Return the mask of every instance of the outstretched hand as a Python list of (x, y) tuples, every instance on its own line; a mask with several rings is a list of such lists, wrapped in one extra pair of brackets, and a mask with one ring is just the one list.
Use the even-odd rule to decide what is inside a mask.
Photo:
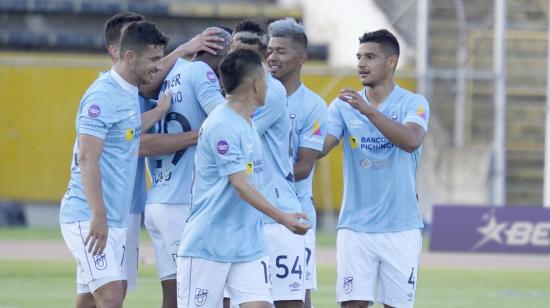
[(282, 219), (281, 220), (281, 224), (285, 226), (287, 228), (292, 232), (296, 234), (303, 235), (307, 233), (307, 232), (311, 227), (312, 226), (302, 223), (300, 219), (303, 219), (308, 220), (308, 216), (302, 213), (284, 213), (284, 215)]
[(349, 88), (345, 88), (340, 91), (338, 98), (343, 101), (347, 103), (352, 107), (357, 110), (364, 113), (365, 109), (370, 107), (359, 93), (354, 90), (355, 89)]

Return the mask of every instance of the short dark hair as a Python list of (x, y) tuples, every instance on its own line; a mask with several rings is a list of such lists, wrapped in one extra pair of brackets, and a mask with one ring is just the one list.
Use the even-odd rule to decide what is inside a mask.
[(242, 83), (243, 79), (255, 69), (262, 69), (262, 60), (260, 55), (254, 51), (246, 49), (238, 49), (228, 54), (222, 61), (219, 66), (219, 69), (221, 82), (226, 93), (230, 94)]
[(120, 12), (110, 18), (105, 22), (104, 27), (104, 40), (107, 47), (116, 43), (120, 40), (122, 28), (129, 23), (144, 20), (144, 16), (136, 13), (130, 12)]
[(297, 45), (305, 51), (307, 51), (308, 45), (308, 40), (304, 30), (303, 26), (298, 23), (295, 19), (291, 18), (287, 18), (283, 19), (280, 19), (273, 22), (268, 26), (268, 33), (270, 37), (280, 37), (289, 38)]
[(138, 52), (138, 53), (146, 49), (148, 45), (163, 46), (164, 48), (167, 44), (169, 39), (157, 28), (156, 24), (146, 21), (139, 21), (137, 22), (133, 22), (123, 29), (120, 41), (120, 51), (121, 59), (126, 50), (132, 50)]
[[(266, 32), (260, 24), (252, 20), (244, 20), (239, 22), (235, 25), (233, 33), (234, 39), (237, 39), (243, 43), (253, 45), (258, 45), (260, 52), (263, 53), (267, 50), (267, 46), (269, 38)], [(236, 35), (241, 32), (247, 32), (252, 35), (241, 36)]]
[(383, 52), (387, 56), (396, 55), (398, 58), (400, 53), (399, 43), (396, 37), (389, 31), (385, 29), (381, 29), (376, 31), (364, 33), (359, 39), (360, 44), (370, 42), (379, 43)]

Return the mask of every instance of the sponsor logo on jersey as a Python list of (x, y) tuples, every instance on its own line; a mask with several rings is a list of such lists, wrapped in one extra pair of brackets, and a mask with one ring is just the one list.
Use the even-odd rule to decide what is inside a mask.
[(358, 146), (358, 142), (357, 137), (353, 136), (350, 136), (349, 138), (349, 142), (352, 149), (356, 149)]
[(216, 145), (218, 153), (222, 155), (226, 154), (228, 152), (229, 148), (229, 144), (224, 140), (219, 140), (221, 141), (218, 141), (217, 145)]
[(345, 293), (348, 294), (353, 290), (353, 277), (344, 277), (343, 280), (343, 288)]
[(349, 123), (350, 127), (353, 128), (358, 128), (362, 127), (362, 123), (363, 124), (361, 120), (357, 119), (352, 119)]
[(379, 160), (372, 160), (368, 158), (364, 158), (366, 159), (361, 159), (359, 164), (361, 168), (372, 168), (377, 169), (389, 167), (391, 164), (391, 160), (387, 159)]
[(315, 120), (314, 124), (312, 128), (312, 135), (317, 136), (322, 136), (322, 134), (320, 124), (318, 120)]
[(195, 305), (200, 306), (204, 305), (205, 304), (207, 299), (208, 291), (207, 289), (196, 288), (194, 298)]
[(217, 82), (217, 78), (216, 74), (212, 71), (208, 71), (206, 74), (207, 79), (211, 82)]
[(417, 115), (424, 119), (426, 119), (426, 113), (425, 113), (426, 111), (424, 107), (423, 106), (419, 106), (416, 111)]
[(134, 137), (134, 129), (130, 129), (132, 128), (128, 129), (127, 129), (125, 134), (125, 138), (127, 141), (131, 141)]
[(88, 115), (92, 118), (97, 118), (101, 113), (101, 107), (100, 109), (99, 105), (93, 104), (88, 108)]

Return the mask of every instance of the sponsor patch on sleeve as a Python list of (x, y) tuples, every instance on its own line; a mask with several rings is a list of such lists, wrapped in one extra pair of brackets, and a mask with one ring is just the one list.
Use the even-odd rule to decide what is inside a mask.
[(100, 109), (99, 105), (93, 104), (88, 108), (88, 115), (92, 118), (97, 118), (101, 113), (101, 107)]

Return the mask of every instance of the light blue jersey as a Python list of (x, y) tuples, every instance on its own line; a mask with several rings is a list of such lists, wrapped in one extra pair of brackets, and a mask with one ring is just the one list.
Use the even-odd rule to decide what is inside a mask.
[[(390, 142), (367, 118), (345, 102), (337, 99), (329, 106), (329, 133), (339, 139), (343, 139), (344, 163), (344, 198), (340, 214), (338, 228), (344, 228), (359, 232), (395, 232), (421, 228), (423, 225), (416, 195), (416, 175), (421, 151), (421, 147), (412, 153), (405, 152)], [(399, 123), (415, 123), (428, 130), (429, 106), (424, 97), (410, 92), (395, 85), (394, 89), (378, 108), (380, 112), (390, 119)], [(360, 95), (369, 102), (363, 89)]]
[[(287, 213), (302, 212), (302, 207), (297, 197), (293, 181), (293, 173), (292, 158), (290, 152), (290, 122), (288, 114), (286, 94), (286, 90), (280, 82), (267, 73), (266, 76), (267, 90), (265, 102), (263, 106), (257, 108), (252, 117), (263, 145), (266, 178), (261, 189), (262, 193), (271, 203), (282, 211)], [(264, 223), (276, 223), (270, 217), (264, 216)]]
[[(147, 197), (146, 182), (145, 158), (140, 156), (138, 159), (137, 169), (136, 174), (130, 211), (131, 214), (143, 213), (144, 211)], [(147, 99), (140, 95), (139, 98), (140, 105), (140, 109), (141, 113), (146, 112), (153, 108), (155, 103), (151, 100)]]
[(212, 112), (201, 128), (195, 159), (196, 166), (193, 187), (193, 199), (191, 209), (191, 213), (181, 239), (178, 256), (195, 257), (222, 262), (242, 262), (256, 259), (267, 254), (266, 244), (264, 240), (262, 214), (257, 210), (240, 198), (229, 180), (229, 176), (242, 171), (246, 171), (252, 184), (258, 189), (262, 185), (264, 168), (261, 143), (254, 124), (249, 124), (239, 115), (225, 104)]
[[(302, 84), (292, 95), (288, 96), (288, 107), (292, 130), (292, 139), (291, 143), (293, 163), (298, 161), (299, 148), (306, 148), (315, 150), (321, 152), (328, 128), (327, 117), (327, 107), (324, 100)], [(307, 178), (295, 182), (295, 185), (299, 199), (301, 200), (304, 207), (304, 212), (310, 219), (312, 226), (316, 227), (316, 212), (312, 201), (312, 185), (314, 170), (313, 168), (310, 174)]]
[(81, 173), (78, 164), (78, 142), (80, 133), (103, 139), (103, 149), (99, 159), (99, 164), (103, 197), (109, 227), (126, 227), (134, 183), (139, 150), (139, 146), (141, 131), (141, 122), (137, 87), (128, 83), (113, 70), (101, 75), (88, 89), (81, 100), (76, 119), (76, 131), (77, 135), (73, 150), (71, 169), (71, 176), (67, 191), (61, 203), (60, 214), (60, 222), (65, 223), (79, 221), (90, 221), (92, 217), (91, 210), (86, 199), (81, 179)]
[[(171, 90), (173, 94), (172, 99), (172, 104), (164, 119), (157, 123), (155, 133), (161, 133), (170, 134), (186, 132), (193, 130), (198, 130), (209, 113), (216, 107), (224, 102), (217, 76), (214, 72), (206, 63), (201, 61), (191, 62), (179, 58), (162, 84), (161, 93)], [(192, 176), (196, 146), (192, 146), (171, 154), (154, 157), (148, 157), (148, 165), (152, 179), (152, 184), (148, 193), (147, 203), (180, 204), (190, 204), (190, 199)]]

